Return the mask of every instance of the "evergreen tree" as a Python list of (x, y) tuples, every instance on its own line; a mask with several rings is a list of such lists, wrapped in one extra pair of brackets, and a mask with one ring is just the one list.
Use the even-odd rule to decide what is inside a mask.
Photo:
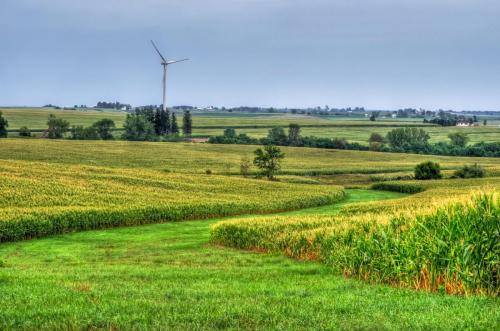
[(190, 111), (186, 111), (184, 112), (183, 121), (183, 134), (187, 136), (191, 135), (192, 133), (192, 119)]
[(171, 126), (171, 131), (169, 131), (173, 134), (178, 134), (179, 132), (179, 128), (177, 123), (177, 119), (175, 113), (172, 113)]
[(161, 110), (158, 108), (155, 110), (153, 124), (156, 135), (160, 135), (163, 134), (162, 125), (162, 118), (161, 118), (163, 110)]
[(162, 133), (165, 134), (169, 134), (170, 132), (170, 115), (168, 110), (164, 111), (163, 109), (161, 112), (161, 121)]
[(7, 132), (8, 122), (3, 116), (1, 111), (0, 114), (0, 137), (7, 137)]

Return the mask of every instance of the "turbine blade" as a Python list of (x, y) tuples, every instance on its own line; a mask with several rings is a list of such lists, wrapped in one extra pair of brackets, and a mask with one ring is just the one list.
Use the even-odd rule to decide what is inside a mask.
[(167, 62), (166, 60), (158, 49), (154, 42), (153, 41), (152, 39), (151, 42), (153, 46), (161, 58), (164, 63), (168, 63)]
[(167, 64), (172, 64), (180, 62), (190, 60), (186, 58), (187, 59), (183, 59), (171, 61), (167, 61)]

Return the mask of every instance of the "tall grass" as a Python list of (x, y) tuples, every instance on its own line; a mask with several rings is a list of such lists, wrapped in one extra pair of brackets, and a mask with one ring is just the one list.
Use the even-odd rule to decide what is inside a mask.
[(320, 257), (323, 261), (345, 274), (370, 281), (381, 282), (430, 291), (439, 291), (458, 294), (485, 293), (498, 296), (500, 292), (500, 201), (498, 196), (484, 194), (474, 197), (472, 202), (455, 204), (438, 209), (431, 214), (412, 217), (406, 215), (393, 218), (389, 224), (375, 224), (356, 226), (346, 232), (335, 232), (315, 238), (321, 249)]

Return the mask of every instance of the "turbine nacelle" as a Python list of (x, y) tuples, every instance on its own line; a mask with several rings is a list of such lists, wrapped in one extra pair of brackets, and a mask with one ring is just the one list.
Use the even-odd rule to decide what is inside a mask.
[(161, 62), (161, 65), (165, 65), (164, 66), (176, 63), (186, 61), (190, 59), (185, 58), (187, 59), (173, 60), (165, 61)]

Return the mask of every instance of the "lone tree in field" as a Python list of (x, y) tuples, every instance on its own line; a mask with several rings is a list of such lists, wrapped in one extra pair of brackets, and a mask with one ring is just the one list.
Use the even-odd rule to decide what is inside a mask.
[(288, 138), (288, 144), (291, 146), (300, 146), (302, 143), (301, 139), (300, 130), (301, 129), (299, 124), (295, 124), (293, 123), (289, 125)]
[(58, 139), (63, 138), (64, 133), (68, 131), (70, 126), (69, 122), (63, 119), (58, 119), (55, 115), (51, 114), (50, 113), (49, 118), (47, 123), (48, 127), (47, 131), (48, 135), (48, 138), (53, 139)]
[(97, 132), (98, 136), (103, 140), (112, 140), (113, 138), (113, 134), (112, 136), (111, 130), (115, 128), (115, 124), (113, 120), (109, 119), (101, 119), (93, 124), (92, 126), (94, 127)]
[(253, 163), (261, 170), (262, 175), (266, 176), (270, 180), (274, 180), (274, 175), (281, 167), (281, 162), (285, 155), (278, 147), (271, 145), (266, 145), (264, 149), (259, 148), (254, 152), (255, 156)]
[(7, 136), (7, 132), (8, 122), (3, 116), (2, 112), (0, 112), (0, 137), (2, 137), (6, 138)]
[(451, 143), (453, 146), (460, 147), (464, 148), (467, 144), (469, 139), (465, 133), (461, 132), (456, 132), (454, 133), (450, 133), (448, 136), (448, 137), (451, 141)]
[(192, 117), (190, 111), (185, 111), (183, 117), (183, 134), (187, 136), (190, 136), (192, 133)]
[(439, 163), (431, 162), (433, 161), (427, 161), (429, 162), (424, 162), (417, 165), (415, 169), (415, 179), (422, 180), (437, 179), (441, 179), (442, 177), (441, 171)]
[(175, 113), (172, 112), (171, 127), (170, 132), (173, 134), (178, 134), (179, 132), (179, 128), (177, 123), (177, 119)]

